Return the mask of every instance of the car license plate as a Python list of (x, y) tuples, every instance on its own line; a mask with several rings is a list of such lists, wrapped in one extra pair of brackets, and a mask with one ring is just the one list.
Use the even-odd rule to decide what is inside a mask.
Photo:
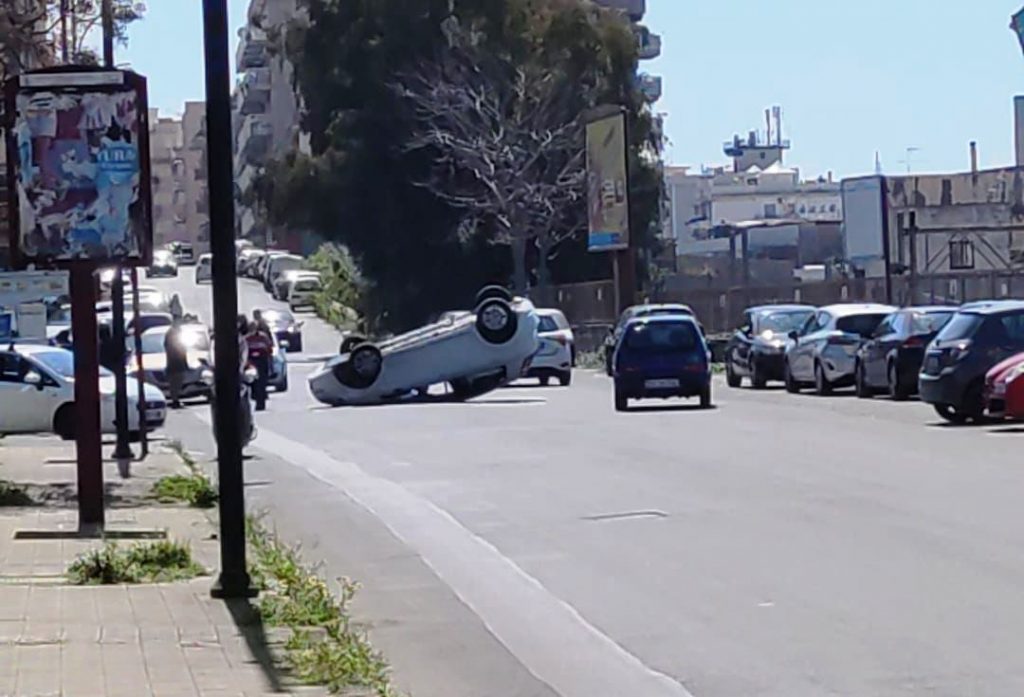
[(678, 388), (680, 384), (679, 379), (653, 379), (645, 381), (645, 387), (649, 389), (657, 389)]

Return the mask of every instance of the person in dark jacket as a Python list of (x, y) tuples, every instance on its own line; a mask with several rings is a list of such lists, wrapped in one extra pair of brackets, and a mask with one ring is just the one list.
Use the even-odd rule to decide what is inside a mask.
[(166, 333), (164, 343), (166, 363), (166, 373), (169, 385), (170, 407), (176, 409), (181, 409), (181, 395), (185, 374), (188, 368), (187, 359), (187, 352), (181, 337), (181, 321), (176, 318)]
[(259, 324), (254, 321), (249, 326), (249, 331), (246, 337), (249, 363), (257, 370), (257, 378), (253, 386), (253, 397), (256, 404), (256, 412), (265, 410), (268, 397), (268, 385), (270, 369), (271, 355), (273, 348), (272, 338), (260, 328)]

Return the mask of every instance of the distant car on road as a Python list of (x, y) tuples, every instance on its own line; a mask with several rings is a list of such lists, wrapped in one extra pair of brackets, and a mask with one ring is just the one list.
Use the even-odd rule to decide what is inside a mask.
[(203, 254), (200, 257), (196, 266), (195, 273), (195, 283), (199, 284), (205, 281), (212, 281), (212, 254)]
[(293, 282), (300, 278), (314, 278), (320, 281), (321, 277), (320, 272), (309, 270), (297, 269), (283, 271), (274, 282), (271, 294), (274, 299), (283, 301), (287, 301)]
[(262, 309), (261, 313), (262, 317), (267, 323), (279, 343), (284, 350), (290, 352), (301, 352), (303, 348), (303, 340), (302, 329), (304, 322), (297, 320), (290, 311), (276, 309)]
[(571, 383), (574, 360), (574, 335), (564, 314), (558, 309), (537, 309), (539, 348), (533, 358), (525, 376), (538, 378), (541, 385), (547, 385), (551, 379), (557, 379), (562, 386), (567, 386)]
[(415, 392), (424, 393), (432, 384), (449, 383), (454, 399), (468, 399), (486, 393), (522, 376), (538, 347), (536, 311), (529, 300), (511, 297), (504, 289), (489, 286), (479, 293), (474, 312), (458, 318), (434, 323), (376, 344), (356, 337), (349, 337), (343, 345), (341, 355), (328, 361), (309, 378), (310, 391), (317, 400), (328, 405), (368, 404), (403, 398)]
[(740, 387), (744, 378), (748, 378), (753, 389), (763, 389), (769, 381), (784, 381), (785, 348), (789, 340), (789, 333), (802, 327), (815, 310), (812, 306), (796, 304), (777, 304), (751, 307), (744, 311), (742, 323), (730, 339), (725, 349), (724, 360), (727, 384), (731, 387)]
[(153, 259), (151, 264), (146, 270), (146, 277), (178, 277), (178, 264), (173, 254), (168, 250), (158, 250), (153, 253)]
[(613, 361), (614, 403), (616, 411), (626, 411), (630, 399), (682, 397), (698, 397), (701, 408), (711, 407), (711, 388), (710, 353), (695, 318), (683, 315), (651, 315), (630, 319), (623, 328), (615, 348)]
[(846, 303), (820, 307), (808, 318), (803, 327), (790, 333), (785, 355), (784, 380), (788, 391), (797, 392), (806, 386), (813, 386), (818, 395), (829, 395), (834, 388), (852, 386), (854, 382), (857, 351), (863, 341), (870, 337), (882, 320), (897, 309), (891, 306), (871, 303)]
[(168, 245), (168, 249), (174, 254), (179, 266), (194, 265), (196, 262), (195, 252), (192, 244), (187, 242), (173, 242)]
[[(74, 404), (74, 355), (66, 349), (44, 345), (19, 345), (0, 352), (0, 434), (52, 432), (67, 440), (75, 439), (76, 431), (76, 414)], [(100, 396), (100, 425), (103, 433), (115, 433), (115, 382), (113, 374), (101, 367), (99, 384)], [(166, 401), (162, 392), (152, 385), (145, 385), (143, 393), (145, 416), (145, 429), (150, 430), (162, 426), (166, 416)], [(140, 432), (138, 384), (130, 380), (127, 385), (128, 407), (128, 428), (130, 435), (136, 436)]]
[(999, 363), (988, 371), (985, 378), (984, 399), (986, 413), (991, 417), (1018, 420), (1024, 419), (1024, 352), (1013, 355)]
[(264, 290), (273, 295), (275, 288), (275, 284), (278, 278), (285, 272), (301, 270), (305, 261), (302, 256), (291, 254), (283, 254), (274, 257), (269, 261), (263, 277)]
[(288, 391), (289, 385), (288, 365), (286, 352), (275, 334), (273, 338), (273, 345), (271, 353), (270, 370), (268, 377), (268, 387), (272, 389), (277, 393), (283, 393)]
[(644, 304), (631, 306), (622, 312), (615, 326), (610, 329), (604, 344), (604, 353), (606, 373), (612, 376), (612, 356), (622, 331), (630, 319), (647, 316), (660, 315), (676, 315), (695, 316), (694, 312), (690, 306), (680, 303), (652, 303)]
[(858, 350), (856, 359), (855, 380), (857, 396), (868, 399), (881, 390), (896, 400), (904, 400), (917, 392), (918, 379), (926, 347), (958, 310), (952, 306), (921, 306), (903, 308), (885, 318)]
[(287, 298), (289, 307), (293, 311), (305, 307), (313, 307), (318, 293), (322, 290), (322, 284), (319, 277), (299, 277), (292, 282), (290, 286)]
[(969, 420), (978, 421), (984, 418), (984, 390), (986, 373), (997, 364), (1015, 354), (1024, 351), (1024, 301), (1007, 301), (973, 304), (968, 309), (962, 308), (942, 329), (927, 348), (919, 379), (921, 401), (931, 404), (940, 417), (954, 423), (963, 423)]

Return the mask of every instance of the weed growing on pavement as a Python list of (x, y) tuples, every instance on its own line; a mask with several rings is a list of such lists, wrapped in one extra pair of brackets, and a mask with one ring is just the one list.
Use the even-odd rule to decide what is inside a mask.
[(205, 475), (195, 473), (190, 475), (173, 475), (162, 477), (152, 486), (152, 493), (160, 502), (182, 501), (199, 508), (209, 508), (214, 506), (218, 499), (218, 493), (213, 487), (210, 481)]
[(190, 548), (184, 544), (168, 540), (123, 547), (110, 543), (79, 556), (67, 569), (66, 576), (71, 583), (77, 585), (91, 585), (153, 583), (188, 579), (207, 574), (206, 570), (193, 560)]
[(352, 687), (368, 688), (381, 697), (390, 697), (396, 693), (390, 685), (387, 663), (371, 646), (364, 633), (352, 626), (348, 608), (358, 586), (348, 579), (340, 579), (339, 593), (335, 595), (326, 582), (302, 561), (298, 550), (283, 543), (257, 520), (250, 518), (246, 527), (252, 562), (251, 577), (261, 592), (258, 608), (266, 624), (290, 627), (292, 633), (285, 645), (285, 661), (297, 678), (308, 684), (324, 685), (332, 692), (336, 693)]
[(0, 480), (0, 507), (32, 506), (37, 502), (27, 493), (25, 489), (13, 483), (4, 480)]

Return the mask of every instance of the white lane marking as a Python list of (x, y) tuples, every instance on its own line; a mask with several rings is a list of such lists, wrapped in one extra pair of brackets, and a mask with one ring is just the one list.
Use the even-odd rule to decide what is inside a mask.
[(270, 452), (345, 493), (349, 498), (377, 517), (395, 536), (410, 545), (467, 606), (475, 612), (492, 634), (533, 674), (563, 697), (619, 697), (638, 694), (647, 697), (694, 697), (674, 678), (647, 666), (585, 619), (573, 606), (553, 594), (490, 543), (467, 529), (446, 511), (390, 480), (370, 475), (354, 463), (338, 461), (321, 451), (262, 428), (253, 447)]

